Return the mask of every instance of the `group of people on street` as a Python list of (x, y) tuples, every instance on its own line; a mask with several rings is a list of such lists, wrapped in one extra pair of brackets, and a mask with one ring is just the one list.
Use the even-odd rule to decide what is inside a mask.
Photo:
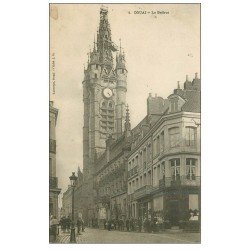
[(59, 222), (62, 231), (63, 233), (71, 231), (70, 230), (71, 220), (69, 216), (65, 217), (67, 216), (63, 216), (60, 220), (60, 224)]
[[(59, 233), (59, 225), (60, 227), (62, 232), (65, 233), (70, 233), (71, 224), (72, 222), (69, 216), (66, 217), (66, 216), (61, 217), (60, 221), (58, 222), (57, 218), (55, 216), (51, 215), (50, 218), (50, 224), (49, 231), (50, 241), (51, 243), (55, 242)], [(79, 216), (76, 222), (77, 232), (79, 234), (81, 234), (81, 232), (84, 232), (85, 228), (84, 221)]]
[[(71, 222), (72, 222), (69, 216), (68, 217), (64, 216), (60, 219), (60, 221), (59, 225), (61, 226), (61, 229), (63, 233), (67, 233), (70, 232)], [(83, 233), (85, 228), (84, 224), (84, 220), (83, 222), (82, 218), (78, 217), (77, 222), (76, 220), (77, 232), (79, 235), (82, 230)]]
[(132, 217), (131, 218), (123, 219), (116, 219), (104, 220), (104, 229), (106, 229), (109, 231), (114, 230), (136, 232), (142, 232), (142, 230), (145, 232), (157, 232), (161, 226), (157, 218), (154, 218), (150, 219), (146, 218), (143, 220), (140, 218), (137, 219)]

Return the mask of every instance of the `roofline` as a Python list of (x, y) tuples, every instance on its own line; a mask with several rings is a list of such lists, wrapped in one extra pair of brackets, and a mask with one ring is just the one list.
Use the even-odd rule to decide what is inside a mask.
[(162, 115), (162, 116), (150, 129), (142, 139), (138, 145), (133, 149), (133, 152), (129, 153), (127, 157), (129, 158), (134, 152), (134, 151), (138, 150), (145, 141), (150, 137), (151, 133), (155, 131), (166, 119), (171, 118), (177, 118), (186, 115), (195, 114), (200, 115), (200, 113), (192, 112), (181, 111), (179, 112), (168, 114)]

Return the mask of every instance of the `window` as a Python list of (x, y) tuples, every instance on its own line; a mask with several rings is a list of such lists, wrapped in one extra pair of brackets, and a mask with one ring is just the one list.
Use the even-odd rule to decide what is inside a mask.
[(139, 181), (137, 177), (136, 179), (136, 189), (140, 188), (139, 187)]
[(149, 144), (147, 150), (147, 161), (150, 162), (151, 160), (151, 144)]
[(178, 158), (170, 160), (171, 171), (172, 179), (173, 180), (180, 180), (180, 160), (181, 159)]
[(180, 145), (180, 131), (179, 127), (176, 127), (174, 128), (169, 129), (170, 146), (172, 148), (181, 146)]
[(156, 140), (155, 138), (153, 141), (153, 155), (155, 156), (157, 153)]
[(146, 152), (146, 148), (144, 148), (143, 151), (143, 165), (147, 164), (146, 163), (146, 156), (147, 158)]
[(165, 175), (165, 162), (162, 162), (161, 166), (162, 168), (162, 174), (164, 178)]
[(153, 169), (153, 185), (156, 186), (157, 184), (157, 179), (156, 172), (157, 168), (155, 166)]
[(140, 187), (142, 187), (142, 176), (140, 176)]
[(186, 161), (186, 169), (187, 179), (190, 180), (195, 180), (196, 178), (196, 159), (192, 158), (187, 158)]
[(196, 128), (192, 127), (186, 127), (185, 133), (186, 135), (186, 146), (195, 146), (196, 132)]
[(129, 193), (132, 193), (131, 186), (131, 182), (129, 182)]
[(131, 170), (131, 162), (129, 162), (129, 165), (128, 170)]
[(164, 131), (162, 131), (160, 135), (160, 152), (163, 152), (164, 150)]
[(171, 107), (171, 112), (177, 112), (178, 110), (178, 99), (171, 99), (170, 103), (171, 103), (170, 109)]
[(156, 149), (158, 155), (160, 152), (160, 138), (161, 137), (157, 136), (157, 144)]
[(96, 63), (96, 69), (98, 69), (98, 65)]
[(157, 168), (157, 184), (159, 182), (160, 176), (160, 165), (158, 165)]
[(97, 74), (95, 72), (95, 78), (97, 78)]
[(49, 176), (52, 176), (52, 158), (49, 158)]
[(143, 185), (145, 186), (147, 183), (146, 184), (147, 180), (146, 179), (147, 177), (146, 172), (143, 177), (144, 177), (143, 180)]
[(140, 151), (140, 166), (143, 166), (143, 161), (142, 163), (143, 160), (142, 155), (142, 151)]
[(138, 166), (138, 154), (135, 159), (136, 159), (135, 162), (136, 162), (136, 166)]
[(151, 171), (148, 171), (148, 179), (146, 184), (149, 185), (151, 185)]

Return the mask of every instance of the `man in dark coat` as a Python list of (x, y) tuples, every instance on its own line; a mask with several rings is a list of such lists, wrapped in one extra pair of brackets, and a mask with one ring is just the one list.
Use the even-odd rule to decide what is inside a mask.
[(108, 226), (107, 224), (108, 231), (111, 231), (111, 223), (112, 225), (111, 220), (108, 220)]
[(65, 225), (67, 233), (68, 231), (69, 233), (70, 229), (71, 220), (69, 216), (65, 219)]
[(77, 223), (77, 229), (79, 236), (81, 233), (80, 232), (83, 226), (83, 222), (81, 218), (79, 217), (78, 216)]
[(129, 219), (127, 217), (126, 222), (126, 228), (128, 232), (129, 230)]
[(142, 229), (142, 222), (140, 216), (138, 219), (138, 229), (140, 233)]

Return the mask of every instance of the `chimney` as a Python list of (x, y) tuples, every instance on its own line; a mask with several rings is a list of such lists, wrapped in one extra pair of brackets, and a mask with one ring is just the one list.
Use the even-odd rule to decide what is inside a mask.
[(187, 74), (186, 76), (186, 81), (188, 82), (189, 81), (188, 76)]
[(198, 77), (198, 73), (196, 71), (195, 75), (195, 79), (199, 78)]

